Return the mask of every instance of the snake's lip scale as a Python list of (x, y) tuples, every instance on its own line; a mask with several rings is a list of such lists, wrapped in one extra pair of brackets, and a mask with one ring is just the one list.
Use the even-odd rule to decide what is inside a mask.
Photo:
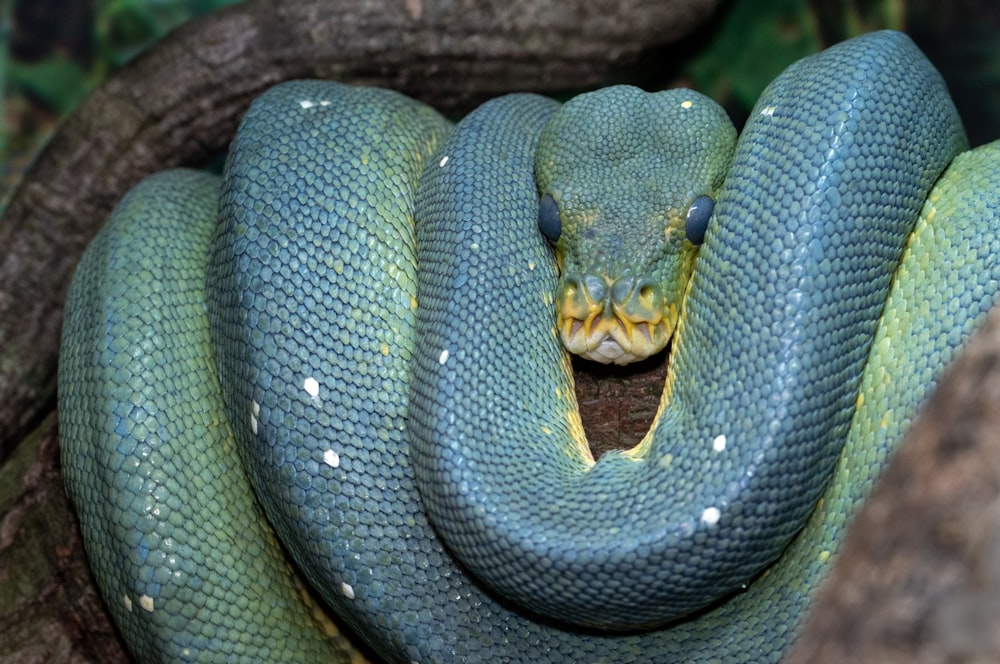
[(594, 349), (582, 354), (585, 358), (603, 363), (607, 363), (611, 362), (619, 364), (627, 364), (637, 359), (635, 354), (628, 352), (616, 341), (610, 337), (606, 337)]
[(599, 314), (593, 314), (586, 320), (571, 316), (561, 317), (558, 327), (565, 347), (571, 352), (587, 359), (604, 364), (624, 365), (645, 359), (663, 350), (669, 340), (671, 329), (665, 317), (654, 323), (643, 321), (633, 322), (616, 315), (609, 319), (603, 318)]

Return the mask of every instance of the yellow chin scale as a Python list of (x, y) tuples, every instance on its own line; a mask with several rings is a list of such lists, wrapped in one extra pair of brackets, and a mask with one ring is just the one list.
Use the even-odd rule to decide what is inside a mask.
[(673, 333), (678, 316), (677, 306), (672, 304), (666, 306), (663, 311), (653, 311), (641, 318), (626, 315), (615, 305), (610, 312), (596, 304), (589, 307), (585, 317), (565, 311), (565, 307), (559, 311), (557, 324), (562, 342), (570, 352), (600, 363), (622, 365), (644, 359), (663, 350)]

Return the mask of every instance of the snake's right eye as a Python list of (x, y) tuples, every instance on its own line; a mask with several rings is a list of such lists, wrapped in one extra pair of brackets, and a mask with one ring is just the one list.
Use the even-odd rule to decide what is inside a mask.
[(685, 225), (686, 235), (689, 241), (696, 246), (700, 246), (704, 240), (708, 224), (714, 209), (714, 201), (709, 195), (701, 195), (696, 198), (691, 205), (686, 215)]
[(551, 244), (555, 245), (558, 241), (561, 235), (561, 221), (559, 209), (556, 203), (551, 195), (546, 194), (541, 199), (539, 204), (538, 219), (538, 226), (540, 231)]

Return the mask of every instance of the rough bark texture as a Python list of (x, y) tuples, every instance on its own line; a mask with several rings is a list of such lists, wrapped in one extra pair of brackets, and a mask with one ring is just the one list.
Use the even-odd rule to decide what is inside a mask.
[(575, 384), (583, 425), (593, 454), (597, 458), (609, 450), (631, 448), (641, 440), (651, 426), (662, 395), (667, 366), (667, 354), (663, 353), (643, 362), (622, 367), (601, 365), (577, 358), (573, 360)]
[(641, 80), (661, 66), (656, 49), (685, 33), (710, 12), (716, 0), (599, 1), (509, 0), (502, 2), (456, 2), (447, 0), (251, 1), (184, 26), (103, 84), (63, 126), (31, 171), (0, 222), (0, 414), (0, 461), (53, 404), (57, 347), (65, 289), (81, 251), (122, 194), (138, 180), (156, 170), (179, 165), (198, 165), (225, 148), (247, 104), (265, 88), (289, 78), (316, 77), (394, 87), (451, 112), (459, 112), (497, 93), (528, 89), (547, 92), (585, 88), (622, 80)]
[[(129, 659), (104, 609), (85, 562), (79, 531), (60, 484), (55, 406), (55, 378), (63, 299), (74, 267), (85, 246), (124, 192), (145, 175), (170, 166), (202, 164), (225, 149), (247, 104), (265, 88), (291, 78), (316, 77), (397, 88), (451, 113), (461, 113), (490, 96), (519, 89), (555, 93), (624, 81), (643, 82), (662, 68), (659, 48), (686, 33), (711, 12), (717, 0), (574, 0), (508, 0), (494, 3), (445, 0), (307, 0), (251, 1), (186, 25), (104, 83), (61, 128), (29, 173), (0, 221), (0, 539), (0, 660), (15, 662), (115, 662)], [(631, 394), (614, 374), (607, 389), (595, 380), (581, 380), (583, 402), (603, 388), (601, 401), (617, 421), (649, 421), (657, 404), (663, 367), (651, 367), (643, 387)], [(606, 449), (636, 441), (636, 433), (619, 437), (615, 428), (600, 447)], [(596, 438), (604, 420), (593, 417)]]
[(810, 615), (792, 663), (983, 663), (1000, 661), (1000, 310), (993, 311), (989, 322), (950, 369), (857, 518), (843, 546), (841, 556)]
[(77, 523), (61, 483), (59, 472), (56, 417), (50, 414), (35, 433), (24, 440), (0, 470), (0, 632), (0, 661), (32, 663), (55, 662), (99, 662), (112, 664), (129, 660), (98, 592), (87, 565)]

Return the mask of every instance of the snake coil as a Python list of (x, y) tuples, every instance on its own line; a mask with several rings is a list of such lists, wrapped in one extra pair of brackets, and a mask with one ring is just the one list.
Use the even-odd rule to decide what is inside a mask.
[[(135, 655), (142, 661), (347, 661), (352, 655), (342, 625), (387, 661), (775, 662), (788, 646), (848, 522), (938, 375), (997, 298), (997, 144), (966, 153), (964, 133), (942, 80), (907, 36), (885, 31), (859, 37), (792, 65), (765, 91), (742, 132), (723, 182), (684, 186), (656, 234), (633, 237), (613, 227), (606, 242), (575, 250), (571, 239), (600, 236), (583, 201), (596, 191), (605, 202), (629, 187), (599, 172), (574, 190), (557, 167), (576, 144), (547, 142), (576, 108), (532, 95), (512, 95), (486, 104), (454, 127), (432, 110), (393, 92), (306, 80), (279, 85), (257, 100), (240, 125), (223, 177), (177, 170), (148, 178), (125, 197), (81, 261), (69, 295), (58, 380), (64, 474), (104, 598)], [(692, 281), (681, 284), (671, 368), (657, 422), (637, 449), (592, 460), (586, 450), (560, 334), (582, 326), (556, 317), (559, 271), (592, 294), (605, 287), (585, 260), (614, 269), (614, 244), (680, 248)], [(630, 142), (649, 99), (632, 88), (601, 93), (632, 122), (575, 125), (581, 144)], [(631, 273), (615, 281), (639, 309), (661, 287)], [(709, 107), (701, 96), (677, 90), (663, 97), (675, 114)], [(686, 228), (688, 209), (710, 189), (714, 208)]]

